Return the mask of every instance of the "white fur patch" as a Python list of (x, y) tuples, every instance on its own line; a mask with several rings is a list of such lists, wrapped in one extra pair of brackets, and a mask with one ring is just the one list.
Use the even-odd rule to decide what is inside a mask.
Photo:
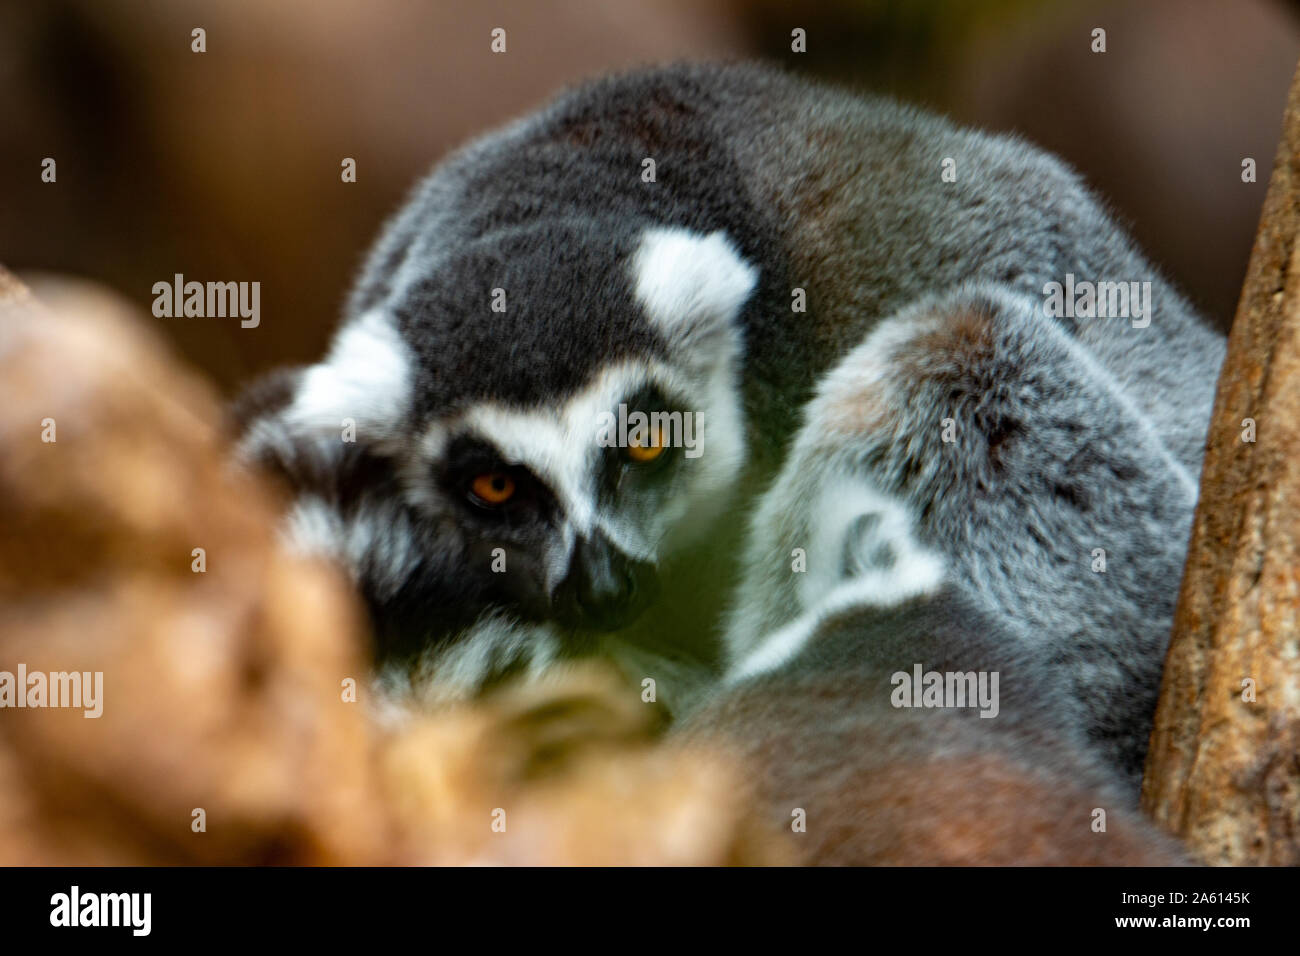
[(363, 503), (356, 513), (346, 518), (319, 496), (305, 495), (295, 501), (284, 521), (281, 533), (287, 547), (294, 553), (331, 560), (341, 564), (356, 580), (366, 575), (379, 599), (385, 599), (396, 593), (414, 571), (422, 558), (414, 547), (408, 520), (399, 508), (389, 507), (382, 503)]
[[(911, 579), (926, 581), (929, 570), (928, 554), (913, 537), (911, 516), (902, 501), (882, 493), (863, 481), (844, 477), (829, 481), (822, 486), (809, 510), (811, 516), (808, 552), (811, 557), (807, 571), (798, 576), (798, 591), (802, 608), (817, 606), (823, 597), (842, 585), (841, 561), (847, 545), (869, 547), (879, 544), (889, 545), (894, 554), (896, 563), (887, 574), (873, 579), (884, 587), (878, 604), (891, 604), (910, 596), (909, 589)], [(856, 520), (863, 516), (872, 516), (877, 522), (866, 542), (848, 542), (846, 536)], [(902, 596), (896, 600), (889, 596), (896, 589)]]
[(342, 562), (345, 556), (343, 520), (338, 512), (317, 496), (304, 496), (297, 499), (284, 519), (280, 530), (285, 546), (295, 554)]
[(695, 332), (708, 330), (718, 323), (730, 323), (753, 292), (758, 279), (758, 271), (741, 257), (725, 233), (719, 231), (706, 235), (679, 228), (654, 228), (646, 231), (632, 262), (635, 296), (648, 317), (674, 346), (690, 344)]
[(914, 552), (906, 563), (889, 570), (874, 570), (862, 576), (850, 579), (833, 590), (816, 606), (782, 628), (770, 634), (749, 654), (738, 662), (727, 675), (726, 683), (733, 684), (767, 672), (779, 669), (801, 652), (823, 622), (836, 614), (853, 609), (891, 607), (935, 591), (943, 580), (943, 564), (938, 555), (930, 552)]
[[(814, 519), (808, 557), (808, 567), (798, 584), (799, 606), (804, 612), (788, 624), (771, 633), (732, 667), (726, 679), (730, 684), (782, 667), (799, 654), (827, 618), (850, 609), (892, 607), (936, 591), (944, 579), (944, 562), (939, 555), (922, 546), (913, 536), (911, 517), (902, 503), (863, 482), (844, 478), (824, 484), (809, 507)], [(842, 577), (842, 560), (846, 546), (867, 554), (883, 544), (892, 550), (893, 560), (888, 567), (869, 567), (869, 561), (862, 562), (865, 569), (848, 578)], [(878, 521), (863, 541), (848, 541), (848, 536), (858, 517), (873, 516)]]
[(522, 624), (502, 615), (489, 613), (456, 638), (425, 650), (413, 664), (389, 664), (380, 671), (375, 680), (377, 715), (388, 724), (397, 723), (412, 711), (425, 710), (474, 697), (493, 679), (510, 670), (525, 680), (538, 679), (560, 656), (560, 640), (553, 628), (544, 624)]
[(359, 438), (381, 441), (394, 436), (410, 405), (414, 365), (412, 353), (388, 314), (379, 309), (363, 314), (340, 330), (325, 360), (305, 371), (294, 400), (283, 416), (286, 426), (299, 435), (340, 434), (345, 418), (355, 422)]

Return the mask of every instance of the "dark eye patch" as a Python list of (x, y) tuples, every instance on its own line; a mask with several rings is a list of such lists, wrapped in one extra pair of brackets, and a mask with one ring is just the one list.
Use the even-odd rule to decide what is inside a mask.
[[(461, 500), (470, 511), (485, 518), (518, 522), (536, 519), (550, 520), (557, 511), (558, 505), (550, 489), (526, 466), (506, 462), (493, 445), (471, 435), (461, 435), (449, 442), (438, 480), (448, 494)], [(482, 501), (472, 490), (475, 479), (482, 475), (505, 476), (513, 486), (513, 492), (508, 500), (495, 505)]]
[[(659, 456), (651, 461), (633, 461), (624, 445), (604, 449), (603, 478), (602, 484), (606, 495), (613, 495), (629, 482), (641, 487), (661, 476), (681, 457), (680, 437), (674, 424), (668, 424), (668, 433), (664, 437), (669, 444)], [(684, 403), (666, 395), (656, 386), (648, 386), (622, 399), (628, 417), (638, 411), (648, 416), (660, 413), (684, 415)], [(616, 430), (621, 427), (620, 410), (617, 406), (610, 410), (614, 417)], [(628, 423), (628, 432), (632, 432), (632, 424)]]

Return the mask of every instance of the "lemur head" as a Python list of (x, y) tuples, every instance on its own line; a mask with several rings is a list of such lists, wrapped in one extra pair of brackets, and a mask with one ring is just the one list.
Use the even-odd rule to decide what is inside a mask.
[(579, 631), (610, 631), (630, 622), (654, 594), (654, 568), (664, 556), (702, 528), (743, 466), (746, 448), (738, 379), (743, 345), (737, 316), (754, 289), (757, 274), (722, 232), (553, 221), (499, 230), (430, 262), (417, 241), (393, 262), (380, 292), (352, 300), (362, 305), (340, 329), (325, 360), (252, 390), (237, 413), (244, 428), (241, 451), (287, 478), (293, 494), (285, 531), (298, 548), (339, 558), (355, 577), (372, 608), (381, 650), (402, 652), (447, 639), (486, 615), (554, 622)]

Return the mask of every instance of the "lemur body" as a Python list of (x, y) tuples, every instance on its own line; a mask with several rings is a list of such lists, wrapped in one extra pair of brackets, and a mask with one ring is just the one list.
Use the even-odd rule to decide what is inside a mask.
[[(759, 67), (680, 66), (632, 73), (591, 83), (447, 158), (415, 191), (376, 245), (348, 303), (346, 320), (324, 362), (273, 379), (243, 404), (244, 453), (282, 473), (294, 491), (288, 530), (301, 545), (337, 555), (352, 569), (373, 610), (381, 653), (417, 657), (430, 680), (468, 689), (624, 626), (650, 602), (649, 577), (663, 576), (663, 594), (626, 643), (703, 651), (735, 571), (741, 519), (778, 466), (815, 383), (881, 320), (930, 295), (976, 280), (1031, 298), (1065, 277), (1151, 281), (1154, 318), (1142, 329), (1125, 318), (1047, 320), (1087, 367), (1107, 377), (1106, 410), (1122, 409), (1149, 453), (1170, 464), (1177, 500), (1168, 505), (1120, 492), (1098, 536), (1086, 517), (1060, 518), (1061, 547), (1020, 548), (1035, 533), (1012, 508), (989, 514), (1004, 525), (972, 530), (962, 540), (983, 550), (961, 567), (973, 575), (994, 567), (989, 607), (1020, 616), (1019, 601), (1042, 599), (1025, 619), (1050, 641), (1104, 643), (1103, 657), (1160, 653), (1223, 342), (1158, 274), (1065, 165), (1017, 140), (973, 132), (891, 102), (849, 96)], [(702, 417), (703, 454), (692, 460), (666, 451), (649, 468), (597, 443), (597, 415), (621, 404), (694, 411)], [(1085, 635), (1075, 614), (1086, 587), (1059, 605), (1032, 561), (1047, 559), (1087, 571), (1081, 544), (1119, 554), (1131, 581), (1120, 596), (1096, 588), (1094, 622), (1117, 599), (1128, 629)], [(1021, 420), (990, 407), (969, 438), (1015, 448)], [(1125, 478), (1106, 472), (1113, 439), (1102, 453), (1081, 440), (1074, 447), (1106, 502)], [(1089, 440), (1109, 425), (1061, 399)], [(1149, 617), (1129, 615), (1130, 586), (1152, 595)], [(356, 442), (338, 440), (344, 421), (356, 423)], [(943, 181), (944, 159), (952, 159), (957, 181)], [(904, 449), (921, 446), (920, 434), (899, 437)], [(806, 313), (793, 310), (797, 288), (806, 294)], [(1006, 394), (1015, 416), (1035, 413)], [(1152, 527), (1166, 536), (1149, 554)], [(508, 487), (509, 503), (487, 501)], [(938, 423), (917, 420), (926, 437)]]
[[(720, 743), (749, 762), (759, 802), (774, 825), (788, 827), (802, 813), (793, 843), (807, 862), (919, 864), (1161, 864), (1181, 861), (1174, 844), (1141, 817), (1134, 798), (1164, 644), (1141, 628), (1142, 613), (1166, 618), (1171, 594), (1140, 599), (1138, 570), (1118, 558), (1106, 573), (1089, 573), (1088, 543), (1120, 537), (1175, 564), (1179, 550), (1159, 538), (1185, 531), (1188, 492), (1178, 464), (1156, 447), (1130, 409), (1117, 407), (1113, 381), (1077, 356), (1078, 346), (1039, 315), (1034, 300), (977, 285), (920, 303), (887, 320), (823, 380), (785, 467), (754, 513), (745, 575), (727, 626), (730, 667), (724, 688), (683, 721), (678, 734)], [(986, 415), (1014, 416), (1031, 408), (1012, 447), (989, 443)], [(1092, 407), (1120, 440), (1096, 426), (1077, 425), (1069, 412), (1080, 404)], [(960, 437), (946, 449), (934, 423), (950, 416)], [(1051, 610), (1005, 606), (1012, 590), (1021, 604), (1051, 601)], [(1053, 502), (1057, 481), (1086, 487)], [(1071, 469), (1072, 448), (1095, 458), (1085, 468)], [(911, 686), (920, 674), (932, 675), (924, 700)], [(1004, 582), (998, 563), (1030, 572)], [(1165, 501), (1142, 519), (1136, 500)], [(792, 549), (799, 548), (807, 570), (791, 573)], [(988, 527), (1002, 530), (1000, 543), (983, 537)]]
[[(924, 562), (908, 560), (912, 538), (942, 558), (943, 579), (1018, 644), (1022, 661), (1065, 678), (1054, 704), (1135, 790), (1141, 772), (1196, 495), (1195, 481), (1119, 382), (1074, 337), (1042, 314), (1040, 301), (997, 285), (977, 283), (914, 303), (878, 325), (820, 384), (782, 473), (756, 507), (742, 580), (725, 635), (734, 667), (761, 669), (790, 649), (777, 640), (755, 651), (755, 638), (784, 626), (797, 610), (825, 601), (839, 585), (838, 542), (848, 521), (872, 514), (899, 563), (874, 588), (876, 604), (887, 603), (893, 581), (903, 588), (934, 574)], [(806, 549), (807, 572), (791, 573), (795, 548)]]
[[(1166, 865), (1183, 862), (1176, 846), (1141, 815), (1134, 794), (1091, 749), (1060, 703), (1072, 692), (1068, 680), (1043, 671), (1002, 625), (955, 587), (942, 584), (878, 606), (868, 596), (794, 624), (807, 629), (799, 652), (771, 669), (750, 673), (688, 715), (674, 733), (682, 740), (713, 745), (744, 761), (758, 813), (775, 830), (784, 830), (801, 861), (809, 864), (900, 865)], [(901, 674), (909, 678), (917, 667), (944, 674), (998, 673), (997, 714), (985, 719), (978, 709), (895, 708)]]

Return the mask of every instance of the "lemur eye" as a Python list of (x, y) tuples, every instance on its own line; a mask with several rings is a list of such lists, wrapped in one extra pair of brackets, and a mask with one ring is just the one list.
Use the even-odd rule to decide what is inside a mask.
[(480, 503), (493, 506), (502, 504), (509, 500), (515, 493), (516, 487), (515, 481), (508, 475), (502, 472), (489, 472), (477, 475), (471, 483), (470, 490), (472, 494)]
[(663, 428), (656, 428), (650, 435), (647, 442), (641, 443), (634, 439), (630, 439), (626, 450), (629, 458), (637, 463), (647, 463), (655, 460), (662, 454), (666, 447)]

